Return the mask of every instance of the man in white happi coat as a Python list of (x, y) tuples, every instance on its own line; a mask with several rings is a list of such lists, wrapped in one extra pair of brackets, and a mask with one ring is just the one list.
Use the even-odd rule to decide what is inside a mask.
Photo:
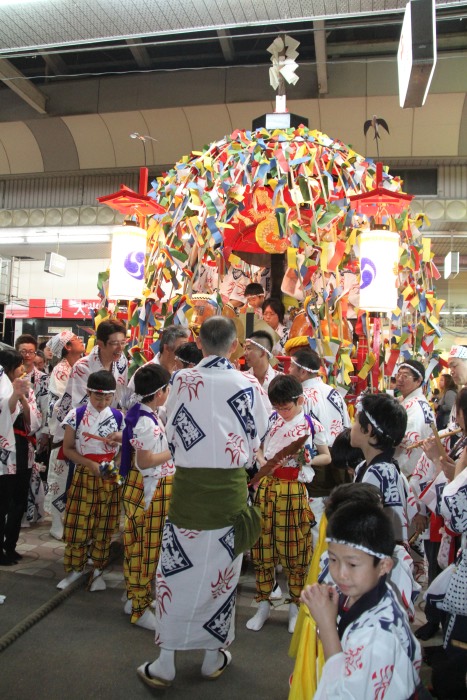
[[(179, 347), (188, 341), (190, 334), (189, 329), (180, 325), (168, 325), (162, 332), (160, 336), (159, 351), (155, 355), (150, 362), (155, 364), (159, 364), (172, 374), (176, 368), (176, 352)], [(123, 408), (129, 408), (132, 404), (132, 398), (135, 393), (134, 374), (129, 381), (123, 404)]]
[(164, 530), (161, 552), (156, 577), (156, 642), (160, 647), (160, 657), (152, 663), (146, 662), (138, 668), (138, 676), (150, 687), (162, 688), (171, 684), (175, 676), (175, 650), (204, 649), (205, 653), (201, 671), (203, 678), (216, 679), (231, 662), (231, 654), (224, 649), (233, 641), (236, 591), (242, 560), (241, 553), (250, 547), (260, 534), (259, 513), (247, 505), (247, 487), (245, 468), (252, 464), (268, 425), (268, 416), (260, 397), (259, 388), (234, 368), (228, 359), (237, 347), (236, 329), (232, 319), (214, 316), (203, 323), (199, 336), (204, 358), (196, 367), (177, 372), (173, 377), (167, 407), (166, 434), (176, 467), (169, 513)]
[(115, 377), (117, 386), (112, 405), (115, 409), (123, 404), (123, 400), (127, 385), (127, 361), (123, 351), (126, 341), (126, 327), (119, 321), (110, 320), (99, 323), (96, 333), (96, 344), (89, 354), (76, 362), (71, 370), (64, 393), (56, 404), (56, 416), (58, 424), (54, 437), (54, 444), (63, 440), (64, 430), (61, 425), (71, 409), (88, 403), (87, 380), (90, 374), (104, 369), (111, 372)]
[[(59, 426), (57, 422), (55, 406), (58, 401), (63, 395), (73, 366), (82, 356), (84, 351), (84, 342), (72, 332), (65, 330), (51, 338), (47, 344), (53, 356), (59, 359), (52, 372), (49, 382), (48, 401), (47, 424), (50, 435), (54, 436)], [(64, 457), (61, 444), (52, 442), (49, 462), (47, 495), (45, 501), (45, 510), (51, 514), (52, 520), (50, 535), (61, 541), (63, 534), (63, 524), (62, 517), (65, 507), (65, 494), (68, 465)]]
[(336, 437), (346, 428), (350, 427), (351, 423), (346, 405), (338, 391), (333, 387), (325, 383), (319, 373), (322, 366), (321, 359), (318, 354), (310, 348), (296, 351), (291, 360), (289, 373), (294, 376), (302, 383), (305, 399), (304, 412), (315, 417), (326, 430), (326, 438), (328, 446), (332, 446)]
[(63, 422), (71, 409), (88, 403), (87, 381), (90, 374), (104, 369), (111, 372), (115, 377), (117, 387), (111, 405), (115, 408), (123, 406), (127, 390), (127, 380), (128, 364), (123, 349), (126, 343), (126, 328), (122, 322), (114, 320), (100, 322), (96, 332), (96, 345), (88, 355), (78, 360), (72, 367), (63, 395), (55, 404), (54, 411), (57, 423), (53, 438), (53, 444), (59, 448), (63, 442), (64, 434)]
[(37, 451), (40, 452), (46, 448), (49, 436), (47, 425), (48, 389), (49, 379), (49, 375), (37, 369), (34, 364), (37, 350), (37, 341), (34, 336), (27, 334), (21, 334), (15, 342), (15, 347), (22, 355), (25, 374), (25, 378), (29, 380), (33, 389), (37, 407), (41, 415), (41, 423), (40, 428), (35, 435), (37, 442)]
[(433, 412), (423, 392), (423, 385), (425, 377), (425, 369), (422, 363), (416, 360), (407, 360), (399, 365), (396, 377), (396, 385), (401, 394), (401, 402), (407, 412), (408, 422), (405, 436), (400, 446), (396, 449), (395, 456), (401, 470), (407, 478), (411, 477), (415, 467), (422, 453), (421, 447), (409, 449), (412, 444), (424, 440), (432, 435), (431, 425), (435, 420)]
[(277, 371), (271, 366), (270, 361), (273, 357), (272, 352), (273, 340), (270, 334), (266, 331), (262, 330), (252, 332), (244, 342), (244, 355), (249, 368), (246, 373), (255, 377), (263, 389), (267, 393), (269, 385), (273, 378), (277, 375)]

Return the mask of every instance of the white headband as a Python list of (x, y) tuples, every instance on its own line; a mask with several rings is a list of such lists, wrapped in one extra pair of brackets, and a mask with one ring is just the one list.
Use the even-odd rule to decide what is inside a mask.
[(143, 395), (137, 394), (135, 394), (137, 401), (139, 401), (149, 397), (157, 394), (162, 391), (167, 387), (168, 387), (168, 382), (157, 389)]
[(460, 345), (454, 345), (451, 349), (449, 354), (449, 358), (454, 358), (467, 359), (467, 347)]
[(317, 374), (318, 374), (320, 370), (318, 369), (311, 369), (305, 366), (300, 364), (292, 357), (291, 360), (291, 362), (301, 369), (302, 369), (310, 373)]
[(273, 357), (272, 353), (266, 348), (262, 345), (251, 338), (247, 338), (245, 342), (249, 342), (251, 343), (262, 350), (267, 353), (267, 355), (271, 358)]
[(331, 537), (331, 538), (327, 537), (326, 540), (327, 543), (332, 543), (344, 545), (361, 551), (371, 556), (374, 556), (380, 559), (391, 558), (391, 555), (381, 553), (370, 549), (362, 545), (360, 545), (344, 540), (336, 539)]
[(87, 390), (90, 392), (100, 394), (114, 394), (116, 391), (116, 389), (112, 390), (105, 390), (95, 389), (87, 387)]
[(420, 371), (408, 363), (401, 363), (398, 368), (399, 369), (405, 367), (413, 371), (414, 372), (424, 381), (425, 377), (420, 372)]

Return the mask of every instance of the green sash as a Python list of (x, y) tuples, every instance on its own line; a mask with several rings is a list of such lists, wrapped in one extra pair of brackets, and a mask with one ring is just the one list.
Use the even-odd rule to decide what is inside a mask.
[(236, 556), (251, 548), (261, 534), (261, 521), (259, 509), (247, 505), (247, 495), (246, 472), (241, 468), (224, 469), (210, 468), (188, 468), (176, 466), (168, 515), (169, 519), (176, 527), (197, 530), (212, 530), (230, 526), (234, 526), (234, 551)]

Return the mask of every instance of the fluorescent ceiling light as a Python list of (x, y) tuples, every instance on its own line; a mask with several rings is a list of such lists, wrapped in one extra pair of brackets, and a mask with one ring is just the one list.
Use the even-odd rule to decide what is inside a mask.
[(3, 245), (10, 244), (21, 244), (25, 243), (25, 239), (22, 237), (0, 237), (0, 245), (5, 244)]
[(85, 243), (89, 244), (98, 243), (106, 243), (111, 241), (111, 235), (116, 226), (106, 226), (83, 226), (53, 227), (33, 228), (35, 227), (0, 228), (0, 244), (27, 244), (31, 245), (38, 244), (58, 244), (66, 246), (68, 244)]
[(95, 235), (91, 236), (79, 235), (74, 235), (68, 236), (64, 239), (60, 236), (60, 245), (64, 245), (72, 243), (95, 243), (110, 242), (111, 240), (110, 235)]
[[(36, 244), (53, 243), (57, 243), (57, 237), (55, 236), (39, 236), (29, 237), (30, 236), (26, 237), (26, 242), (29, 244)], [(1, 243), (1, 238), (0, 241)]]

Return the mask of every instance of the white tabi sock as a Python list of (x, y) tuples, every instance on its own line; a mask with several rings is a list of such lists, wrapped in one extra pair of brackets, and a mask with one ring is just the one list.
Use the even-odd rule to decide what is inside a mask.
[(92, 592), (104, 590), (106, 589), (106, 583), (102, 575), (102, 571), (98, 569), (95, 569), (93, 575), (93, 579), (89, 590)]
[(269, 601), (261, 601), (259, 604), (258, 609), (255, 615), (247, 621), (246, 626), (249, 629), (253, 631), (260, 631), (266, 621), (270, 615), (270, 606)]
[(164, 679), (165, 680), (173, 680), (176, 672), (175, 665), (175, 654), (174, 650), (169, 650), (161, 648), (159, 658), (149, 665), (148, 670), (150, 676)]
[(210, 676), (221, 668), (225, 663), (225, 654), (229, 652), (222, 653), (217, 649), (215, 650), (205, 650), (205, 654), (201, 670), (202, 676)]
[(298, 608), (296, 604), (292, 603), (289, 604), (288, 623), (288, 629), (289, 633), (293, 633), (295, 629), (298, 613)]
[(151, 630), (153, 633), (155, 630), (155, 615), (151, 608), (147, 608), (144, 612), (138, 619), (134, 624), (139, 627)]
[(84, 571), (72, 571), (63, 579), (57, 584), (57, 589), (65, 589), (81, 577), (84, 573)]

